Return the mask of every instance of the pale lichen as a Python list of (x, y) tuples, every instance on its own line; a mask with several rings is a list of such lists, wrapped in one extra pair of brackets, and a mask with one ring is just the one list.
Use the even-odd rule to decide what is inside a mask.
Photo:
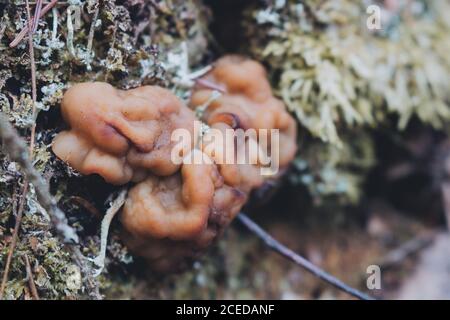
[[(305, 130), (300, 132), (300, 174), (292, 179), (308, 186), (314, 197), (329, 196), (347, 197), (351, 203), (356, 203), (365, 176), (371, 165), (375, 163), (371, 130), (390, 125), (392, 131), (404, 129), (412, 117), (441, 130), (449, 127), (450, 116), (448, 75), (450, 71), (448, 19), (442, 14), (450, 9), (448, 2), (415, 0), (395, 10), (383, 6), (383, 2), (373, 1), (326, 0), (320, 1), (306, 0), (300, 3), (293, 0), (280, 1), (266, 0), (257, 2), (246, 10), (243, 24), (247, 35), (242, 50), (261, 60), (269, 66), (277, 92)], [(382, 7), (382, 30), (369, 30), (366, 25), (367, 16), (366, 9), (371, 3)], [(355, 153), (355, 145), (365, 145), (366, 150), (363, 154)], [(397, 127), (391, 125), (392, 117), (396, 119)], [(366, 165), (360, 166), (362, 160)]]

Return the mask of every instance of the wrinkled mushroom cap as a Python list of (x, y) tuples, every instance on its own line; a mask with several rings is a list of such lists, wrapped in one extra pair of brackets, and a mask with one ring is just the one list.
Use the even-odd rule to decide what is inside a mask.
[(224, 91), (221, 96), (211, 102), (204, 113), (204, 120), (211, 125), (223, 119), (225, 114), (233, 114), (242, 129), (278, 129), (280, 134), (280, 166), (285, 167), (294, 158), (297, 148), (296, 142), (297, 128), (295, 120), (286, 110), (282, 101), (274, 97), (264, 68), (260, 63), (240, 56), (230, 55), (218, 60), (211, 71), (203, 77), (193, 92), (190, 103), (191, 109), (206, 103), (211, 97), (213, 89), (205, 87), (205, 83), (210, 83), (217, 87), (223, 87)]
[[(75, 85), (66, 92), (61, 105), (62, 114), (70, 129), (58, 134), (53, 143), (53, 150), (56, 155), (83, 174), (99, 174), (109, 183), (122, 184), (132, 181), (137, 183), (129, 192), (120, 216), (123, 240), (132, 252), (147, 259), (153, 268), (162, 271), (178, 270), (185, 262), (194, 259), (220, 235), (224, 229), (234, 218), (246, 201), (251, 191), (262, 186), (266, 181), (260, 174), (259, 152), (255, 163), (240, 164), (234, 163), (218, 163), (218, 156), (233, 149), (238, 154), (246, 154), (248, 145), (233, 144), (229, 147), (220, 144), (211, 150), (202, 145), (200, 150), (193, 145), (197, 140), (194, 130), (195, 114), (168, 90), (154, 86), (147, 86), (125, 91), (115, 89), (110, 84), (94, 82)], [(224, 93), (210, 104), (204, 113), (203, 119), (212, 129), (237, 131), (243, 129), (278, 129), (280, 133), (280, 166), (286, 166), (293, 158), (296, 151), (296, 123), (285, 109), (282, 102), (274, 97), (263, 66), (257, 62), (237, 56), (226, 56), (218, 61), (212, 71), (203, 77), (204, 83), (212, 83), (216, 87), (224, 88)], [(171, 158), (172, 150), (176, 142), (170, 140), (175, 129), (186, 129), (191, 135), (191, 144), (182, 150), (185, 159), (192, 156), (205, 161), (191, 163), (186, 161), (181, 164), (174, 163)], [(199, 85), (192, 92), (191, 107), (203, 105), (210, 100), (213, 89)], [(259, 138), (250, 138), (246, 140), (259, 150), (263, 149)]]
[[(280, 175), (293, 159), (297, 150), (296, 138), (297, 134), (297, 128), (295, 120), (286, 110), (282, 101), (274, 97), (264, 68), (259, 62), (235, 55), (229, 55), (218, 60), (211, 71), (199, 80), (191, 97), (190, 106), (194, 109), (200, 106), (207, 106), (203, 113), (203, 120), (211, 126), (223, 129), (227, 126), (237, 130), (255, 129), (258, 134), (268, 134), (265, 148), (257, 136), (256, 141), (248, 141), (257, 145), (265, 155), (271, 155), (271, 151), (278, 151)], [(219, 165), (220, 171), (226, 182), (233, 186), (237, 186), (246, 193), (261, 187), (270, 180), (275, 179), (278, 175), (271, 177), (261, 175), (260, 166), (248, 163), (231, 165), (227, 164)], [(277, 144), (272, 144), (272, 134), (271, 129), (278, 129), (279, 139)], [(219, 97), (210, 102), (215, 88), (220, 88), (224, 89)], [(236, 153), (245, 153), (244, 149), (236, 145)]]
[(59, 134), (55, 139), (52, 147), (55, 154), (74, 168), (84, 174), (98, 173), (108, 182), (115, 184), (123, 184), (131, 180), (135, 181), (144, 179), (146, 171), (161, 175), (171, 175), (179, 169), (179, 165), (173, 163), (170, 158), (170, 154), (173, 144), (170, 139), (171, 133), (178, 128), (184, 128), (192, 132), (195, 119), (193, 112), (183, 105), (181, 101), (168, 90), (155, 86), (145, 86), (125, 91), (118, 90), (106, 83), (94, 82), (74, 85), (64, 95), (61, 107), (62, 114), (70, 129)]
[(120, 216), (124, 231), (123, 238), (127, 246), (135, 253), (146, 258), (154, 269), (162, 271), (177, 269), (181, 263), (193, 258), (219, 236), (222, 231), (233, 219), (247, 199), (246, 195), (238, 190), (225, 184), (214, 163), (209, 159), (207, 155), (198, 150), (193, 150), (194, 153), (200, 154), (208, 160), (200, 164), (183, 164), (180, 173), (167, 177), (161, 177), (151, 176), (131, 189)]

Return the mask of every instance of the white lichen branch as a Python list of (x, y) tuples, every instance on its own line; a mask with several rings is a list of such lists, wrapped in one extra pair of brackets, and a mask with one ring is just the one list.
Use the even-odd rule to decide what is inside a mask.
[(100, 246), (100, 250), (99, 254), (95, 259), (88, 259), (92, 261), (99, 268), (94, 272), (94, 276), (100, 275), (104, 268), (106, 255), (107, 241), (110, 225), (112, 221), (115, 216), (119, 211), (125, 202), (127, 193), (127, 189), (122, 189), (114, 200), (111, 201), (110, 206), (105, 215), (102, 221), (101, 225)]
[(170, 52), (168, 58), (168, 62), (169, 68), (174, 65), (176, 68), (176, 75), (172, 81), (175, 84), (185, 88), (192, 88), (195, 84), (195, 80), (201, 77), (211, 71), (213, 67), (212, 65), (208, 65), (198, 70), (191, 72), (190, 68), (188, 47), (186, 41), (185, 41), (180, 44), (180, 52), (176, 53)]
[(196, 106), (195, 110), (195, 114), (197, 118), (201, 120), (205, 112), (212, 103), (222, 96), (221, 92), (214, 90), (213, 90), (210, 95), (207, 101), (204, 103), (200, 105)]

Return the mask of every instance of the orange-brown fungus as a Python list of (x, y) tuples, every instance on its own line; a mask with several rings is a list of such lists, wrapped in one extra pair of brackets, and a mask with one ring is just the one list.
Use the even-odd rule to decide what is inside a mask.
[[(126, 91), (118, 90), (105, 83), (86, 83), (76, 85), (67, 91), (62, 101), (62, 115), (71, 128), (59, 134), (52, 145), (55, 154), (83, 174), (99, 174), (107, 181), (114, 184), (122, 184), (131, 181), (138, 182), (129, 192), (120, 216), (123, 228), (122, 237), (132, 252), (147, 259), (154, 270), (167, 271), (179, 269), (194, 259), (220, 235), (223, 230), (233, 219), (247, 200), (251, 191), (260, 187), (269, 179), (260, 172), (262, 164), (258, 154), (252, 164), (220, 163), (219, 156), (229, 152), (226, 148), (232, 148), (235, 152), (233, 156), (246, 153), (248, 146), (254, 146), (259, 150), (270, 147), (262, 144), (259, 137), (246, 137), (248, 144), (218, 142), (213, 139), (212, 149), (208, 143), (194, 148), (194, 128), (195, 114), (171, 93), (159, 87), (146, 86)], [(235, 56), (226, 56), (218, 61), (213, 69), (199, 81), (192, 94), (191, 107), (202, 106), (204, 120), (211, 128), (203, 137), (204, 141), (215, 132), (231, 131), (235, 133), (242, 129), (279, 129), (280, 167), (285, 168), (293, 158), (296, 150), (296, 123), (285, 109), (281, 101), (273, 96), (264, 68), (257, 62)], [(187, 129), (191, 134), (192, 141), (182, 156), (202, 156), (204, 161), (177, 165), (172, 162), (170, 156), (175, 143), (171, 142), (171, 133), (178, 128)], [(223, 94), (211, 102), (213, 88), (222, 88)], [(268, 154), (270, 150), (261, 150)]]
[[(238, 144), (236, 140), (230, 145), (235, 149), (230, 158), (233, 157), (233, 161), (230, 163), (222, 163), (225, 161), (216, 161), (218, 159), (223, 159), (227, 156), (226, 154), (231, 151), (227, 149), (227, 145), (225, 139), (221, 141), (210, 139), (214, 145), (213, 148), (209, 148), (210, 143), (207, 143), (210, 132), (205, 135), (205, 139), (203, 151), (218, 163), (218, 166), (220, 173), (223, 177), (225, 182), (229, 185), (237, 188), (241, 191), (248, 194), (254, 189), (260, 187), (264, 182), (264, 178), (261, 174), (261, 169), (256, 158), (254, 162), (250, 162), (250, 158), (246, 163), (238, 164), (238, 160), (237, 158), (239, 154), (248, 154), (249, 145), (254, 144), (257, 146), (257, 141), (248, 136), (246, 143), (240, 143)], [(219, 131), (224, 135), (226, 134), (226, 130), (231, 130), (233, 126), (230, 126), (229, 121), (224, 122), (216, 122), (210, 127)]]
[[(193, 258), (211, 243), (236, 215), (246, 200), (246, 195), (226, 185), (212, 160), (199, 164), (182, 164), (181, 173), (166, 177), (159, 177), (151, 176), (131, 189), (121, 215), (125, 242), (132, 251), (146, 258), (154, 269), (166, 271), (177, 269), (186, 259)], [(202, 153), (198, 149), (193, 153)]]
[(119, 90), (106, 83), (95, 82), (77, 84), (69, 89), (64, 95), (61, 107), (63, 117), (70, 126), (70, 130), (61, 132), (56, 138), (53, 144), (53, 150), (56, 155), (77, 170), (84, 174), (99, 174), (108, 182), (115, 184), (123, 184), (132, 180), (137, 181), (141, 180), (150, 172), (160, 175), (169, 175), (174, 173), (179, 169), (179, 165), (175, 165), (170, 159), (170, 155), (173, 144), (170, 140), (171, 132), (177, 128), (185, 128), (192, 132), (196, 116), (179, 99), (168, 90), (155, 86), (146, 86), (126, 91)]
[[(297, 149), (296, 140), (297, 129), (295, 119), (286, 111), (282, 102), (274, 97), (264, 68), (260, 63), (240, 56), (230, 55), (217, 60), (213, 69), (199, 81), (192, 95), (190, 105), (192, 109), (204, 105), (210, 100), (215, 88), (222, 88), (223, 93), (217, 98), (210, 102), (203, 114), (203, 120), (210, 125), (218, 123), (225, 123), (233, 128), (252, 129), (279, 129), (279, 165), (282, 170), (293, 160)], [(241, 168), (243, 179), (247, 180), (246, 185), (253, 188), (261, 185), (264, 180), (255, 173), (253, 178), (249, 176), (249, 172), (255, 172), (249, 165), (243, 165), (247, 168)], [(210, 87), (204, 86), (209, 83)]]

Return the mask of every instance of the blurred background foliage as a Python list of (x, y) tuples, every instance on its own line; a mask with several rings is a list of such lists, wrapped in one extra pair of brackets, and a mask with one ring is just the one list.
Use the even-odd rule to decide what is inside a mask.
[[(270, 0), (258, 2), (245, 11), (244, 28), (248, 45), (244, 50), (267, 65), (278, 95), (283, 99), (289, 110), (295, 114), (301, 126), (300, 137), (301, 152), (295, 165), (299, 174), (294, 180), (306, 185), (313, 195), (338, 195), (355, 204), (360, 196), (361, 184), (364, 175), (375, 163), (373, 138), (368, 132), (381, 129), (395, 131), (405, 130), (412, 117), (439, 130), (448, 130), (450, 119), (449, 97), (450, 54), (449, 19), (445, 12), (450, 9), (449, 1), (313, 1)], [(370, 30), (366, 25), (371, 13), (366, 10), (371, 4), (380, 7), (381, 30)]]

